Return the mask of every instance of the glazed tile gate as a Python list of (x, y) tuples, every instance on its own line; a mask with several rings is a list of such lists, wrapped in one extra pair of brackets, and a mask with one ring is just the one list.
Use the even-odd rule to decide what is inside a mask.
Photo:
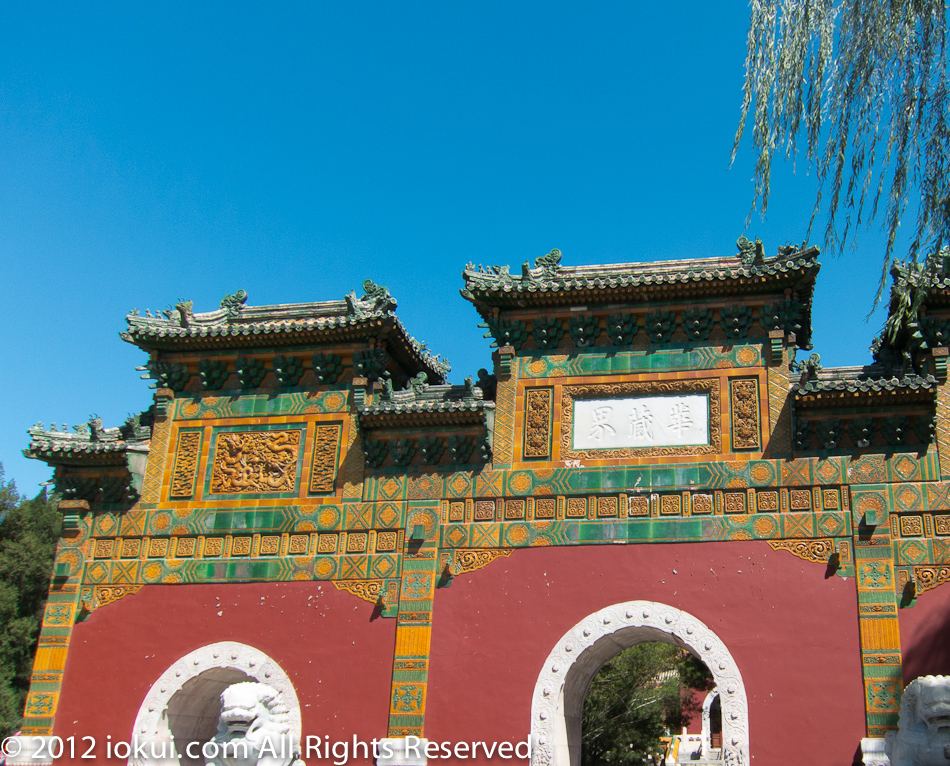
[[(796, 350), (809, 348), (818, 251), (784, 248), (772, 259), (744, 246), (738, 256), (610, 266), (564, 267), (557, 250), (512, 275), (507, 267), (467, 267), (462, 295), (476, 306), (494, 343), (493, 370), (447, 385), (448, 366), (407, 335), (389, 292), (369, 281), (343, 301), (252, 307), (243, 293), (226, 297), (218, 311), (195, 314), (189, 301), (160, 316), (130, 314), (124, 339), (150, 353), (146, 373), (157, 382), (153, 406), (117, 429), (92, 421), (71, 434), (36, 426), (27, 454), (53, 465), (64, 525), (25, 713), (24, 734), (128, 737), (145, 693), (177, 660), (219, 642), (238, 641), (264, 653), (294, 682), (304, 731), (330, 736), (524, 739), (531, 726), (531, 700), (549, 654), (571, 627), (615, 604), (654, 602), (693, 616), (722, 639), (748, 689), (748, 739), (734, 751), (769, 764), (789, 763), (812, 742), (812, 763), (846, 763), (864, 737), (877, 738), (896, 726), (903, 683), (919, 673), (946, 672), (948, 659), (917, 649), (942, 623), (946, 594), (929, 592), (950, 579), (950, 436), (946, 379), (950, 286), (940, 278), (928, 286), (916, 341), (880, 345), (872, 367), (822, 369), (817, 358), (795, 365)], [(536, 741), (534, 760), (558, 759)], [(156, 609), (169, 629), (154, 627)]]

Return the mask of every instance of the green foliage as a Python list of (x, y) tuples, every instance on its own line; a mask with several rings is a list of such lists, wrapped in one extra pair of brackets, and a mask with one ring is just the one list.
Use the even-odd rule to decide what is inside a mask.
[(30, 501), (19, 495), (13, 482), (5, 483), (2, 465), (0, 465), (0, 625), (3, 629), (0, 633), (0, 738), (12, 734), (19, 728), (48, 589), (57, 539), (60, 534), (61, 520), (55, 504), (46, 497), (45, 491)]
[(800, 137), (805, 141), (807, 158), (820, 183), (814, 213), (824, 208), (826, 214), (825, 247), (841, 251), (856, 226), (869, 225), (881, 209), (887, 236), (879, 297), (883, 290), (901, 219), (912, 197), (917, 208), (917, 220), (908, 254), (910, 262), (936, 255), (950, 240), (950, 192), (945, 181), (950, 173), (950, 87), (947, 64), (947, 0), (759, 0), (753, 2), (747, 49), (744, 101), (733, 151), (734, 158), (748, 117), (752, 114), (753, 146), (757, 153), (755, 199), (764, 215), (768, 205), (771, 163), (776, 152), (794, 157)]
[(659, 739), (668, 732), (678, 733), (700, 710), (701, 703), (693, 698), (692, 691), (712, 689), (712, 677), (702, 662), (678, 647), (658, 642), (642, 642), (623, 651), (605, 664), (591, 682), (584, 704), (581, 762), (583, 766), (602, 766), (606, 764), (633, 766), (660, 763), (665, 748)]

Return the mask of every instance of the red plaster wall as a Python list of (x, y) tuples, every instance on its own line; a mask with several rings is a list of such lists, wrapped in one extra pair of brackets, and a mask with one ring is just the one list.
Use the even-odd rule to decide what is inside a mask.
[(899, 617), (904, 679), (905, 685), (920, 675), (950, 675), (950, 586), (940, 586), (934, 590), (921, 594), (913, 607), (899, 610)]
[[(254, 583), (225, 585), (146, 585), (139, 593), (97, 610), (73, 630), (63, 687), (53, 732), (61, 737), (94, 735), (100, 743), (110, 734), (114, 740), (129, 740), (135, 717), (151, 685), (178, 659), (205, 645), (219, 641), (236, 641), (255, 647), (275, 660), (292, 680), (301, 706), (303, 735), (330, 735), (331, 739), (356, 736), (365, 741), (386, 735), (395, 627), (395, 619), (372, 619), (373, 605), (324, 583)], [(107, 762), (102, 749), (96, 762)]]
[[(849, 764), (863, 732), (863, 703), (854, 582), (825, 576), (824, 566), (803, 562), (762, 542), (572, 547), (520, 550), (436, 592), (425, 736), (436, 741), (522, 741), (529, 732), (531, 695), (543, 662), (559, 638), (585, 616), (611, 604), (638, 599), (663, 602), (693, 614), (714, 630), (730, 649), (742, 673), (750, 703), (751, 752), (754, 762), (771, 766), (800, 764), (803, 751), (814, 766)], [(181, 656), (214, 641), (235, 640), (256, 647), (278, 662), (294, 683), (302, 708), (304, 734), (368, 740), (386, 734), (395, 620), (371, 619), (373, 606), (323, 583), (147, 586), (138, 593), (99, 610), (74, 629), (54, 731), (59, 735), (129, 738), (136, 713), (152, 683)], [(921, 596), (916, 607), (901, 614), (905, 652), (913, 653), (934, 630), (935, 616), (950, 614), (941, 589)]]
[(865, 729), (855, 581), (825, 576), (825, 566), (799, 560), (787, 552), (773, 551), (765, 541), (696, 544), (610, 545), (518, 550), (472, 574), (456, 577), (450, 588), (436, 591), (425, 734), (431, 740), (524, 740), (529, 731), (531, 696), (544, 660), (561, 636), (584, 617), (611, 604), (634, 600), (650, 600), (670, 604), (699, 618), (723, 640), (738, 664), (748, 694), (752, 762), (772, 766), (801, 766), (803, 755), (810, 766), (850, 765)]

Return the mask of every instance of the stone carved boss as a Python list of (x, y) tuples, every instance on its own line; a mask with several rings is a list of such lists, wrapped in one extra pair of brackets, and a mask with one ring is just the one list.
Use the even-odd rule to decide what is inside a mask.
[(223, 432), (217, 434), (211, 482), (211, 494), (294, 492), (296, 484), (296, 477), (301, 436), (301, 430)]

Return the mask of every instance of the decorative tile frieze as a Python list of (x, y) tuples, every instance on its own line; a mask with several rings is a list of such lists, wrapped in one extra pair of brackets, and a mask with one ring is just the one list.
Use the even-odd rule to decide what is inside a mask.
[(587, 498), (570, 497), (566, 499), (566, 507), (565, 516), (568, 518), (586, 518), (587, 514)]
[(726, 492), (724, 495), (724, 509), (725, 513), (738, 513), (742, 514), (746, 512), (746, 498), (744, 493), (736, 492)]
[(230, 553), (233, 556), (246, 556), (251, 554), (252, 537), (233, 537)]
[(660, 515), (681, 515), (682, 511), (681, 498), (679, 495), (661, 495), (660, 510)]
[(900, 517), (900, 535), (903, 537), (920, 537), (924, 534), (922, 517), (919, 515), (905, 516)]
[(812, 506), (811, 503), (811, 490), (794, 489), (790, 491), (790, 511), (810, 511)]
[(179, 558), (186, 557), (190, 557), (195, 554), (196, 544), (196, 538), (178, 538), (175, 547), (174, 557)]
[(618, 517), (619, 502), (617, 496), (597, 497), (596, 504), (596, 514), (598, 518), (609, 517)]
[(557, 504), (557, 500), (553, 498), (540, 498), (535, 501), (535, 518), (540, 519), (554, 519), (556, 516)]

